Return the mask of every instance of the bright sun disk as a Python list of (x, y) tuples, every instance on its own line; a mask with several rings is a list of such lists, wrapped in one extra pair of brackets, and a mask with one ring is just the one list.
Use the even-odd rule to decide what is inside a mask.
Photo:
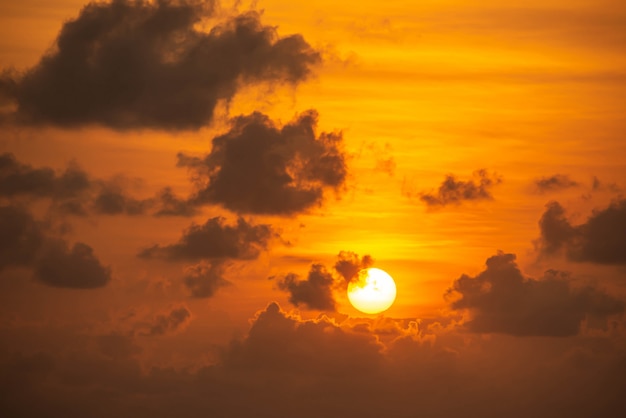
[(376, 314), (386, 310), (394, 303), (396, 296), (396, 286), (392, 277), (383, 270), (376, 268), (369, 268), (360, 270), (357, 276), (348, 285), (347, 293), (350, 303), (358, 310), (364, 313), (371, 314)]

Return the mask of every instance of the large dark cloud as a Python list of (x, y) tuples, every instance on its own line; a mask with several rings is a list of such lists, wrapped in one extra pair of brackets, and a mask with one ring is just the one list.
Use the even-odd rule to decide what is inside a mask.
[(312, 110), (304, 113), (291, 122), (280, 128), (266, 116), (258, 112), (233, 119), (230, 131), (214, 138), (211, 153), (202, 159), (179, 154), (179, 166), (189, 167), (194, 173), (198, 188), (194, 200), (198, 203), (217, 203), (235, 212), (265, 214), (293, 214), (307, 209), (322, 202), (324, 188), (338, 188), (344, 183), (347, 172), (342, 135), (338, 133), (322, 133), (317, 137), (315, 132), (318, 116), (316, 112)]
[(81, 289), (91, 289), (105, 286), (111, 280), (111, 271), (110, 267), (103, 266), (94, 253), (91, 247), (83, 243), (76, 243), (69, 249), (66, 242), (58, 240), (49, 242), (35, 264), (35, 277), (41, 282), (51, 286), (58, 287)]
[(296, 306), (305, 305), (308, 309), (333, 311), (337, 308), (332, 291), (334, 281), (333, 277), (322, 264), (313, 264), (306, 279), (301, 280), (298, 275), (294, 273), (290, 273), (277, 281), (278, 289), (288, 292), (290, 295), (289, 301)]
[(565, 209), (557, 202), (549, 203), (539, 222), (541, 235), (537, 243), (540, 254), (546, 256), (558, 254), (564, 252), (568, 259), (579, 262), (589, 262), (601, 264), (626, 264), (626, 199), (613, 201), (606, 209), (594, 211), (584, 224), (572, 225), (566, 217)]
[(490, 174), (484, 169), (474, 172), (474, 179), (466, 181), (456, 179), (455, 175), (447, 175), (442, 183), (436, 192), (426, 193), (421, 193), (420, 198), (426, 205), (432, 208), (440, 207), (452, 204), (459, 204), (465, 201), (490, 200), (493, 199), (491, 192), (492, 187), (502, 182), (502, 178), (494, 174)]
[(534, 185), (537, 192), (541, 193), (545, 193), (563, 190), (580, 186), (580, 183), (573, 180), (567, 175), (559, 174), (555, 174), (551, 176), (545, 176), (534, 180)]
[(218, 101), (231, 99), (243, 84), (258, 82), (297, 83), (307, 78), (313, 66), (321, 61), (320, 55), (299, 34), (279, 38), (274, 27), (261, 25), (260, 13), (252, 11), (230, 18), (212, 27), (206, 32), (199, 29), (201, 21), (213, 15), (214, 1), (173, 0), (148, 1), (115, 0), (110, 2), (92, 2), (84, 7), (77, 18), (67, 21), (63, 26), (52, 49), (42, 57), (38, 64), (21, 74), (6, 71), (0, 75), (0, 102), (12, 102), (18, 110), (11, 117), (25, 124), (49, 124), (68, 127), (95, 124), (105, 125), (116, 129), (155, 128), (171, 130), (200, 128), (211, 121)]
[(168, 260), (236, 259), (245, 260), (257, 258), (261, 250), (266, 249), (270, 239), (274, 234), (272, 227), (264, 224), (253, 225), (240, 217), (234, 225), (225, 224), (225, 218), (215, 217), (209, 219), (202, 225), (193, 224), (186, 230), (178, 243), (165, 246), (156, 245), (145, 249), (140, 252), (139, 256), (145, 258), (160, 258)]
[(524, 277), (515, 262), (515, 255), (500, 252), (486, 260), (487, 269), (474, 277), (464, 275), (455, 281), (447, 296), (456, 299), (451, 302), (452, 309), (465, 309), (470, 311), (472, 318), (464, 324), (470, 331), (482, 333), (501, 333), (522, 336), (549, 336), (560, 337), (576, 335), (579, 331), (582, 321), (586, 319), (595, 319), (603, 322), (611, 315), (622, 313), (625, 306), (624, 302), (616, 299), (600, 290), (590, 286), (576, 288), (567, 274), (555, 271), (548, 271), (542, 279), (538, 280)]
[(40, 282), (50, 286), (81, 289), (88, 289), (101, 287), (107, 284), (111, 277), (110, 268), (102, 265), (90, 246), (80, 242), (75, 243), (70, 250), (66, 241), (51, 237), (45, 224), (35, 220), (31, 214), (23, 207), (12, 205), (0, 207), (0, 271), (9, 267), (26, 267), (34, 270), (34, 278)]

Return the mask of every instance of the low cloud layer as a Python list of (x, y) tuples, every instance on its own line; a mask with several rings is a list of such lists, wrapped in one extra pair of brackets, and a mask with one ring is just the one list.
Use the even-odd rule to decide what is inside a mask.
[(552, 256), (563, 253), (571, 261), (613, 265), (621, 265), (626, 264), (626, 214), (626, 199), (613, 201), (607, 208), (594, 211), (584, 224), (574, 225), (567, 219), (565, 209), (557, 202), (549, 203), (539, 222), (541, 236), (537, 241), (538, 251), (541, 256)]
[(567, 274), (556, 271), (549, 271), (539, 280), (523, 277), (515, 261), (515, 254), (500, 253), (486, 260), (486, 269), (473, 278), (465, 274), (456, 280), (448, 291), (447, 296), (452, 299), (451, 308), (459, 310), (468, 310), (472, 317), (464, 324), (471, 332), (484, 333), (500, 333), (521, 336), (542, 336), (563, 337), (577, 335), (582, 323), (587, 318), (606, 322), (611, 315), (619, 314), (624, 311), (625, 303), (592, 286), (576, 287)]
[(89, 245), (79, 242), (70, 247), (67, 241), (50, 236), (45, 224), (37, 220), (23, 207), (12, 205), (0, 207), (0, 271), (12, 267), (26, 267), (32, 269), (36, 280), (49, 286), (79, 289), (92, 289), (104, 286), (111, 280), (111, 269), (100, 262)]
[(267, 248), (268, 244), (274, 233), (272, 227), (264, 224), (256, 225), (252, 224), (243, 219), (239, 218), (234, 225), (227, 224), (225, 219), (220, 217), (209, 218), (203, 225), (194, 224), (184, 231), (183, 235), (177, 243), (165, 246), (155, 245), (141, 251), (139, 256), (143, 258), (159, 258), (172, 261), (197, 261), (207, 259), (231, 259), (248, 260), (257, 258), (260, 252)]
[(234, 118), (230, 131), (213, 139), (211, 153), (202, 158), (179, 154), (179, 166), (188, 168), (193, 172), (197, 187), (197, 191), (192, 199), (195, 203), (221, 204), (226, 208), (237, 213), (289, 215), (304, 211), (322, 202), (325, 188), (337, 189), (343, 185), (347, 175), (346, 158), (343, 148), (343, 136), (339, 133), (316, 133), (318, 113), (311, 109), (280, 128), (264, 114), (256, 113)]
[(77, 18), (67, 21), (63, 26), (52, 49), (42, 57), (38, 64), (22, 73), (7, 71), (0, 73), (0, 102), (14, 104), (16, 113), (5, 114), (3, 118), (30, 125), (48, 124), (65, 127), (73, 127), (94, 124), (120, 129), (150, 128), (171, 130), (198, 129), (211, 122), (218, 102), (231, 100), (242, 85), (259, 82), (296, 84), (306, 79), (322, 58), (299, 34), (279, 38), (274, 27), (262, 25), (259, 12), (250, 11), (218, 23), (213, 20), (209, 31), (199, 30), (200, 24), (208, 18), (214, 18), (215, 1), (171, 0), (151, 2), (127, 0), (116, 0), (111, 2), (92, 2), (84, 7)]
[(453, 175), (447, 175), (439, 187), (436, 192), (420, 193), (420, 200), (425, 203), (428, 207), (433, 208), (443, 207), (449, 205), (456, 205), (466, 201), (490, 200), (494, 198), (491, 193), (491, 189), (502, 181), (501, 177), (489, 173), (484, 169), (476, 171), (473, 175), (474, 179), (465, 181), (459, 180)]

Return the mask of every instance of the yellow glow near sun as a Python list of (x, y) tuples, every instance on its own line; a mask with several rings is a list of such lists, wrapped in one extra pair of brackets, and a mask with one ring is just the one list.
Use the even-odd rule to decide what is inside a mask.
[(348, 285), (347, 293), (350, 303), (359, 311), (369, 314), (376, 314), (386, 310), (394, 303), (396, 296), (396, 286), (392, 277), (384, 271), (376, 268), (369, 268), (359, 271), (358, 276), (351, 281)]

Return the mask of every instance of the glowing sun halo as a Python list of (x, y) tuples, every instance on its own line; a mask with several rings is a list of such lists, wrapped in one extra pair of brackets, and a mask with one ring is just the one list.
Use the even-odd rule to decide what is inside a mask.
[(396, 286), (392, 277), (384, 271), (376, 268), (368, 268), (360, 270), (357, 276), (348, 285), (347, 293), (350, 303), (359, 311), (369, 314), (376, 314), (386, 310), (394, 303), (396, 296)]

